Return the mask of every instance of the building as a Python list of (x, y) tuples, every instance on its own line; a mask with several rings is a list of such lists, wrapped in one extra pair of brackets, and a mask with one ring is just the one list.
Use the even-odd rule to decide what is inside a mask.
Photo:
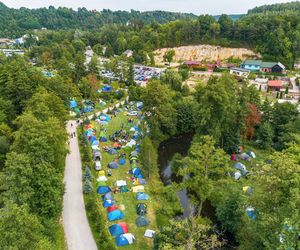
[(0, 49), (0, 52), (3, 52), (6, 57), (7, 57), (11, 56), (15, 54), (16, 55), (24, 55), (25, 51), (24, 53), (24, 50), (14, 49)]
[(268, 83), (268, 89), (272, 91), (281, 91), (279, 90), (283, 88), (283, 86), (282, 81), (280, 80), (269, 80)]
[(285, 67), (284, 65), (279, 62), (264, 62), (261, 60), (246, 60), (242, 63), (241, 68), (247, 69), (253, 71), (259, 71), (267, 73), (284, 73), (286, 68)]
[(185, 61), (183, 64), (190, 68), (196, 68), (200, 67), (200, 62), (196, 61)]
[(252, 71), (259, 71), (261, 68), (262, 60), (245, 60), (241, 66), (241, 68), (246, 69)]
[(243, 77), (247, 78), (251, 71), (247, 69), (241, 68), (233, 67), (231, 68), (230, 69), (230, 74), (241, 77)]
[(132, 57), (133, 55), (133, 51), (131, 50), (127, 50), (123, 52), (123, 56), (124, 55), (127, 57)]
[(261, 71), (267, 73), (283, 73), (285, 70), (285, 66), (279, 62), (278, 63), (274, 62), (262, 62), (261, 67)]

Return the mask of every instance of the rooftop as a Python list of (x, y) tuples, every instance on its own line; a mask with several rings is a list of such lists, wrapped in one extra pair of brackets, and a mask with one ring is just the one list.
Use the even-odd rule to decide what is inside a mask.
[(282, 83), (281, 80), (271, 80), (269, 81), (268, 82), (268, 86), (271, 87), (282, 87)]

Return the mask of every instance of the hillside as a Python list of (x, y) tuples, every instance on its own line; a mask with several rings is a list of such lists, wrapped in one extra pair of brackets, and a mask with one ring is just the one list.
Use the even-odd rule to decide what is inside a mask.
[[(250, 57), (259, 57), (259, 55), (254, 53), (252, 50), (241, 48), (227, 48), (219, 46), (203, 45), (196, 45), (194, 46), (184, 46), (173, 48), (175, 51), (174, 61), (177, 62), (188, 60), (203, 61), (208, 61), (208, 62), (220, 60), (224, 60), (230, 58), (230, 57), (239, 58), (243, 60)], [(168, 48), (162, 48), (164, 49), (159, 49), (154, 52), (155, 56), (155, 63), (163, 63), (163, 57)]]
[(273, 12), (279, 12), (296, 11), (300, 11), (300, 2), (298, 1), (293, 1), (295, 2), (281, 3), (277, 4), (265, 5), (253, 8), (248, 11), (248, 14), (258, 13)]
[(154, 22), (165, 23), (179, 19), (196, 18), (195, 14), (177, 13), (162, 11), (155, 11), (141, 12), (132, 10), (131, 12), (123, 11), (113, 11), (105, 9), (101, 11), (92, 10), (88, 10), (85, 8), (80, 8), (76, 11), (72, 9), (64, 7), (55, 8), (51, 6), (47, 8), (32, 9), (24, 8), (17, 9), (9, 8), (7, 6), (0, 2), (0, 37), (15, 37), (21, 35), (24, 31), (34, 29), (41, 29), (42, 27), (53, 30), (62, 29), (70, 29), (93, 30), (100, 28), (102, 25), (111, 23), (126, 24), (130, 21), (137, 25), (148, 24)]

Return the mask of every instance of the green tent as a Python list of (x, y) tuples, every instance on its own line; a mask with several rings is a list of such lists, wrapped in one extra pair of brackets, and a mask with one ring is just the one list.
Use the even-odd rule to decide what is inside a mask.
[(122, 193), (126, 192), (129, 192), (129, 188), (128, 190), (127, 186), (121, 186), (120, 188), (120, 192)]
[(142, 216), (139, 216), (136, 220), (136, 224), (138, 227), (142, 227), (147, 226), (150, 224), (150, 221), (146, 218)]
[(72, 110), (76, 113), (80, 113), (79, 107), (78, 109), (77, 107)]

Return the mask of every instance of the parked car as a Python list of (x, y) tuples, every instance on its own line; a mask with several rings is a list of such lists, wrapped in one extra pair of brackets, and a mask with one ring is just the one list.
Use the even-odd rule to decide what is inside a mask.
[(131, 111), (130, 113), (129, 111), (127, 115), (130, 116), (137, 116), (138, 115), (138, 111)]
[(102, 166), (100, 161), (95, 161), (95, 170), (98, 171), (102, 169)]

